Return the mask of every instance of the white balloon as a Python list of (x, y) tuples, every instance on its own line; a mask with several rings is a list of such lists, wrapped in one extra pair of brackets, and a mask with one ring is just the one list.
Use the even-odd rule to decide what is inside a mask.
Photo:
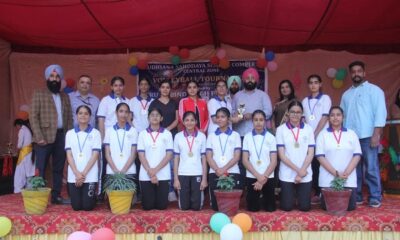
[(338, 71), (334, 68), (328, 68), (326, 74), (329, 78), (335, 78), (335, 76), (337, 72)]
[(238, 225), (231, 223), (227, 224), (222, 228), (222, 229), (220, 233), (220, 239), (223, 240), (242, 240), (243, 236), (243, 233), (241, 229)]

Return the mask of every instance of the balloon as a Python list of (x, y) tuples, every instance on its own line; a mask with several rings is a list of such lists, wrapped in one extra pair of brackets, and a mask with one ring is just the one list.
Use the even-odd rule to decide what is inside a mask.
[(181, 49), (180, 48), (179, 55), (182, 59), (186, 59), (189, 58), (190, 54), (190, 53), (189, 49), (185, 48)]
[(23, 105), (21, 105), (19, 109), (21, 111), (29, 112), (30, 108), (29, 105), (25, 104)]
[(223, 240), (242, 240), (243, 236), (243, 233), (241, 229), (238, 225), (231, 223), (227, 224), (222, 228), (222, 229), (220, 233), (220, 239)]
[(0, 219), (0, 237), (4, 237), (5, 236), (10, 232), (12, 227), (12, 223), (10, 219), (4, 216), (1, 216)]
[(106, 85), (108, 81), (106, 78), (102, 78), (100, 81), (101, 86), (102, 85)]
[(214, 55), (214, 56), (211, 57), (210, 62), (210, 63), (214, 65), (218, 65), (219, 63), (219, 58), (218, 57)]
[(395, 166), (399, 163), (399, 159), (398, 158), (397, 153), (393, 147), (391, 145), (388, 150), (388, 151), (390, 155), (391, 160), (394, 166)]
[(148, 68), (148, 63), (146, 59), (140, 59), (138, 62), (137, 67), (138, 69), (145, 70)]
[(226, 51), (224, 49), (220, 48), (219, 50), (218, 48), (216, 55), (218, 58), (218, 59), (223, 60), (221, 59), (225, 58), (226, 54)]
[(179, 47), (177, 46), (170, 46), (169, 49), (169, 53), (173, 55), (178, 55), (179, 53)]
[(256, 64), (257, 67), (262, 69), (266, 67), (267, 65), (267, 61), (263, 58), (258, 58)]
[(344, 82), (340, 80), (334, 79), (333, 78), (332, 84), (333, 88), (337, 89), (341, 88), (344, 84)]
[(132, 66), (136, 66), (138, 62), (138, 58), (137, 60), (136, 56), (131, 56), (128, 60), (129, 65)]
[(228, 59), (226, 58), (222, 58), (224, 59), (220, 59), (219, 63), (219, 67), (222, 69), (224, 69), (224, 70), (229, 68), (230, 67), (230, 63)]
[(91, 238), (92, 236), (91, 240), (115, 240), (115, 235), (113, 231), (111, 229), (107, 228), (101, 228), (92, 233)]
[(73, 88), (75, 85), (75, 80), (71, 78), (67, 78), (69, 79), (66, 79), (66, 86), (70, 88)]
[(173, 65), (176, 65), (180, 64), (181, 60), (181, 58), (179, 56), (175, 55), (171, 57), (171, 61)]
[(135, 66), (131, 66), (129, 71), (131, 75), (136, 76), (138, 73), (138, 68)]
[(344, 68), (339, 68), (336, 73), (335, 78), (338, 80), (344, 80), (347, 74), (347, 70)]
[(64, 93), (68, 94), (74, 91), (73, 89), (69, 87), (65, 87), (63, 90)]
[(272, 51), (267, 51), (265, 54), (265, 59), (268, 61), (273, 61), (275, 57), (275, 53)]
[(29, 113), (25, 111), (20, 111), (18, 112), (16, 117), (19, 119), (21, 119), (25, 121), (26, 119), (27, 121), (29, 117)]
[(326, 72), (326, 75), (330, 78), (334, 78), (337, 72), (338, 71), (334, 68), (328, 68)]
[(220, 212), (213, 214), (211, 218), (210, 219), (210, 223), (211, 229), (215, 232), (219, 234), (224, 226), (227, 224), (231, 223), (231, 221), (229, 217), (225, 214)]
[(67, 240), (91, 240), (92, 237), (91, 234), (88, 233), (83, 231), (77, 231), (75, 232), (74, 232), (68, 236)]
[(269, 71), (273, 72), (277, 70), (278, 66), (276, 62), (275, 61), (271, 61), (267, 63), (267, 67)]
[(232, 223), (237, 224), (241, 229), (243, 233), (245, 233), (249, 231), (251, 229), (252, 225), (252, 220), (250, 216), (248, 214), (244, 213), (240, 213), (236, 215), (235, 215), (232, 220)]

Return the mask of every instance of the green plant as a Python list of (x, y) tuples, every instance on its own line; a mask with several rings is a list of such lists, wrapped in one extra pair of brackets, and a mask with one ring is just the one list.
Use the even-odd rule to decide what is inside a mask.
[(35, 191), (39, 191), (41, 189), (39, 188), (44, 188), (46, 185), (46, 180), (42, 179), (44, 178), (40, 176), (33, 176), (35, 177), (31, 177), (28, 181), (28, 184), (26, 188), (26, 189)]
[(136, 185), (132, 178), (129, 178), (126, 174), (120, 173), (115, 173), (117, 174), (107, 175), (104, 185), (104, 191), (106, 192), (114, 190), (127, 191), (131, 191), (136, 192)]
[(344, 186), (347, 180), (348, 179), (337, 177), (335, 177), (331, 182), (330, 184), (332, 189), (335, 191), (342, 191), (344, 190)]
[(217, 179), (217, 188), (218, 188), (224, 191), (232, 191), (235, 185), (235, 181), (232, 175), (230, 175), (227, 173), (221, 176)]

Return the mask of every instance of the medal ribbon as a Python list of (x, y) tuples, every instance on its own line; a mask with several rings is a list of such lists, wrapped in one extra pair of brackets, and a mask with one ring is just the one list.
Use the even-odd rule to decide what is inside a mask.
[(292, 127), (290, 123), (288, 123), (290, 129), (294, 138), (296, 143), (298, 143), (299, 134), (300, 130), (300, 126), (298, 127), (296, 135), (294, 132)]
[(117, 129), (115, 129), (117, 136), (119, 147), (120, 148), (120, 152), (121, 154), (123, 153), (124, 143), (125, 138), (126, 128), (122, 129), (124, 130), (124, 132), (122, 140), (122, 145), (120, 139), (119, 140), (119, 135)]
[(219, 136), (219, 141), (222, 154), (222, 156), (225, 156), (225, 152), (227, 144), (229, 137), (229, 136), (228, 134), (225, 142), (224, 148), (222, 148), (222, 144), (220, 134)]
[(333, 129), (332, 128), (333, 132), (332, 130), (335, 139), (338, 145), (340, 145), (341, 138), (342, 134), (342, 130), (341, 129), (338, 138), (335, 133), (335, 130)]
[(89, 134), (88, 132), (84, 140), (83, 145), (80, 144), (80, 140), (78, 134), (79, 132), (76, 133), (76, 134), (78, 142), (78, 146), (79, 146), (80, 153), (82, 153), (83, 150), (86, 142), (88, 138)]
[(189, 148), (189, 152), (192, 152), (192, 148), (194, 144), (195, 137), (193, 136), (191, 143), (190, 143), (188, 138), (190, 137), (188, 136), (192, 136), (187, 132), (185, 130), (186, 135), (185, 137)]
[(146, 110), (146, 108), (149, 102), (145, 100), (143, 101), (146, 101), (146, 103), (144, 106), (142, 102), (143, 100), (141, 100), (140, 103), (142, 107), (143, 110)]
[(322, 97), (323, 96), (319, 97), (316, 103), (315, 104), (311, 110), (310, 102), (310, 98), (308, 98), (308, 105), (311, 115), (314, 115), (314, 112), (315, 108)]
[(256, 144), (254, 137), (255, 136), (252, 136), (254, 147), (255, 148), (258, 159), (259, 160), (261, 160), (260, 155), (261, 157), (262, 146), (263, 146), (266, 134), (266, 131), (265, 134), (264, 134), (260, 149), (258, 152)]
[(152, 139), (154, 146), (156, 144), (157, 138), (158, 138), (160, 133), (160, 129), (157, 130), (157, 133), (154, 139), (152, 132), (151, 133), (151, 129), (149, 129), (148, 132), (150, 135)]

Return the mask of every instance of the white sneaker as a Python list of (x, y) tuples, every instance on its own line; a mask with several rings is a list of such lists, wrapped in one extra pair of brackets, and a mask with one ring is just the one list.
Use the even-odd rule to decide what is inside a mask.
[(178, 200), (175, 192), (173, 191), (171, 192), (169, 192), (168, 196), (168, 200), (169, 202), (173, 202)]

